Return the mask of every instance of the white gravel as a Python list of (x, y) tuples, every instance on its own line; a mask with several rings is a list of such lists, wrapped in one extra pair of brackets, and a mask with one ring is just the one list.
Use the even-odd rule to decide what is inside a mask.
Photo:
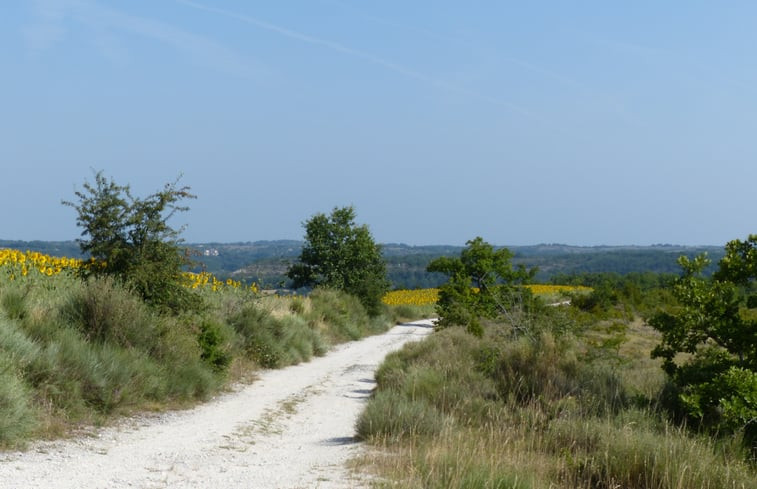
[(361, 447), (354, 439), (355, 421), (375, 384), (373, 373), (386, 354), (408, 341), (420, 339), (432, 330), (430, 320), (393, 327), (388, 333), (338, 346), (327, 355), (307, 363), (279, 370), (264, 371), (255, 382), (190, 410), (136, 417), (77, 439), (33, 444), (25, 452), (0, 452), (0, 487), (7, 488), (215, 488), (351, 488), (367, 486), (367, 480), (345, 468), (345, 462), (359, 453)]

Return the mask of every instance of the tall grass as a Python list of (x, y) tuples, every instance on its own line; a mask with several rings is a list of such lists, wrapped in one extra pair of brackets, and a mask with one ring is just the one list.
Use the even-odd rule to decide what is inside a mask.
[(343, 293), (332, 291), (316, 291), (309, 297), (260, 297), (249, 291), (228, 288), (221, 291), (198, 290), (206, 310), (169, 314), (149, 307), (134, 293), (113, 280), (102, 278), (82, 282), (67, 274), (0, 281), (0, 448), (22, 444), (30, 439), (60, 436), (80, 423), (104, 423), (116, 416), (137, 410), (179, 407), (202, 401), (232, 381), (250, 378), (249, 371), (263, 367), (278, 367), (306, 361), (314, 355), (323, 355), (332, 344), (385, 330), (389, 323), (387, 317), (369, 318), (359, 301)]
[(378, 391), (357, 422), (357, 433), (378, 449), (359, 462), (374, 471), (388, 487), (463, 488), (578, 488), (595, 489), (618, 488), (757, 488), (757, 471), (745, 461), (738, 440), (715, 440), (698, 436), (675, 424), (654, 408), (654, 399), (644, 397), (638, 374), (627, 376), (628, 371), (643, 369), (649, 384), (661, 386), (659, 366), (648, 366), (641, 357), (648, 352), (638, 349), (639, 358), (626, 351), (623, 362), (609, 361), (605, 355), (585, 355), (593, 347), (570, 335), (556, 337), (546, 332), (532, 339), (512, 337), (505, 326), (493, 326), (480, 340), (458, 328), (445, 329), (388, 357), (377, 373)]

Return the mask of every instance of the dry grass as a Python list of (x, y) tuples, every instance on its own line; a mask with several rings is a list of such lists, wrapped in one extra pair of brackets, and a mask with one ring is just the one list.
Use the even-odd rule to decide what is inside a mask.
[[(512, 342), (492, 334), (481, 340), (473, 340), (454, 328), (435, 333), (422, 345), (408, 345), (402, 352), (389, 357), (378, 373), (380, 396), (395, 396), (395, 405), (405, 399), (421, 399), (444, 416), (437, 429), (409, 436), (383, 431), (364, 434), (373, 450), (355, 462), (357, 467), (374, 475), (377, 487), (408, 488), (507, 488), (570, 489), (649, 488), (656, 489), (757, 487), (757, 472), (745, 462), (737, 440), (714, 440), (696, 436), (667, 420), (665, 416), (632, 400), (654, 395), (664, 380), (657, 362), (648, 358), (658, 335), (636, 319), (622, 331), (626, 338), (615, 350), (621, 362), (600, 355), (590, 361), (580, 353), (588, 347), (572, 341), (547, 339), (535, 345), (525, 341)], [(378, 426), (382, 412), (368, 408), (362, 422), (372, 421)], [(435, 372), (439, 372), (445, 382), (436, 382)], [(600, 327), (594, 339), (606, 333)], [(505, 372), (507, 379), (497, 379)], [(489, 389), (496, 384), (496, 394)], [(394, 418), (404, 414), (392, 412)]]

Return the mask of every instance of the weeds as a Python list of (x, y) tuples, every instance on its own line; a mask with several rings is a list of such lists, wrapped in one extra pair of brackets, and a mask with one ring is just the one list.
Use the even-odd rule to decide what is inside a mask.
[[(611, 344), (612, 355), (585, 356), (592, 346), (573, 335), (556, 336), (546, 331), (535, 341), (526, 338), (512, 339), (505, 325), (488, 325), (486, 336), (479, 339), (457, 327), (445, 329), (388, 357), (377, 372), (378, 390), (356, 425), (359, 435), (379, 449), (360, 464), (371, 468), (392, 487), (461, 488), (474, 487), (541, 488), (757, 488), (757, 474), (747, 461), (738, 440), (719, 441), (694, 435), (654, 409), (658, 401), (643, 395), (655, 389), (642, 387), (638, 370), (645, 372), (647, 385), (662, 386), (659, 365), (649, 366), (647, 343), (653, 343), (637, 337), (649, 333), (636, 325), (623, 329), (624, 334), (635, 338), (632, 348)], [(601, 327), (592, 340), (615, 337), (617, 327)], [(625, 360), (617, 363), (618, 354)]]

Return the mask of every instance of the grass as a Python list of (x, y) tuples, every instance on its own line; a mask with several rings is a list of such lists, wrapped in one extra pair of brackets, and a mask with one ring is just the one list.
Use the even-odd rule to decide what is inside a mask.
[[(577, 335), (543, 332), (534, 339), (514, 338), (506, 325), (489, 325), (484, 338), (477, 338), (456, 327), (438, 331), (422, 342), (409, 344), (387, 358), (377, 373), (378, 390), (357, 422), (358, 435), (375, 448), (357, 461), (358, 466), (377, 475), (378, 487), (417, 488), (655, 488), (757, 488), (757, 471), (747, 461), (738, 439), (712, 439), (694, 434), (656, 409), (656, 398), (665, 380), (657, 363), (649, 360), (649, 351), (656, 341), (656, 335), (638, 320), (621, 327), (608, 321), (597, 323), (589, 330)], [(614, 341), (621, 334), (623, 341)]]
[(227, 287), (215, 292), (202, 288), (192, 292), (202, 295), (205, 311), (166, 315), (149, 307), (134, 294), (112, 280), (101, 279), (82, 282), (66, 272), (48, 277), (35, 275), (0, 281), (0, 448), (21, 446), (33, 439), (63, 437), (81, 425), (102, 424), (124, 414), (142, 410), (158, 410), (188, 406), (204, 400), (234, 381), (251, 380), (256, 369), (281, 367), (309, 360), (312, 356), (325, 354), (331, 345), (383, 331), (392, 323), (391, 315), (369, 318), (359, 301), (344, 293), (319, 289), (307, 297), (261, 297), (249, 290)]

